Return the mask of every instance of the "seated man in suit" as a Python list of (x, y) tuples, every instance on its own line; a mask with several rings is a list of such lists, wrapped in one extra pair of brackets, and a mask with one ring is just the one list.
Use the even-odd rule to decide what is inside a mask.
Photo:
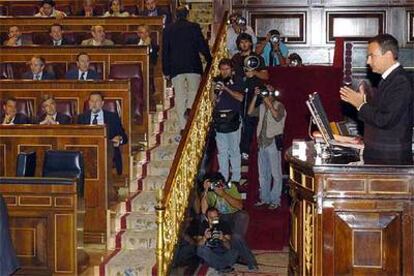
[(122, 174), (122, 158), (119, 146), (128, 143), (128, 138), (124, 130), (119, 117), (117, 113), (107, 111), (103, 109), (104, 104), (104, 100), (103, 95), (99, 92), (92, 92), (89, 96), (89, 110), (84, 113), (79, 115), (78, 120), (78, 124), (95, 125), (101, 125), (106, 124), (107, 126), (108, 138), (112, 141), (114, 148), (113, 160), (118, 174)]
[(55, 79), (55, 75), (46, 71), (44, 71), (46, 62), (44, 58), (40, 56), (33, 56), (30, 61), (30, 65), (31, 71), (25, 72), (22, 76), (23, 79), (40, 80), (51, 80)]
[(105, 38), (105, 32), (104, 27), (100, 25), (96, 25), (91, 27), (91, 32), (92, 38), (88, 39), (82, 41), (81, 45), (84, 46), (113, 46), (114, 42), (111, 40)]
[(98, 79), (98, 75), (96, 71), (89, 69), (90, 62), (90, 58), (86, 52), (82, 52), (77, 55), (77, 59), (76, 63), (77, 65), (77, 69), (69, 70), (71, 71), (66, 72), (65, 77), (66, 79), (73, 80), (94, 80)]
[(9, 28), (8, 35), (8, 39), (4, 41), (3, 45), (6, 46), (18, 46), (27, 45), (29, 44), (24, 42), (22, 38), (22, 33), (19, 28), (18, 26), (12, 26)]
[(150, 60), (152, 64), (156, 64), (158, 56), (158, 54), (159, 46), (153, 41), (152, 40), (150, 36), (150, 31), (148, 25), (139, 25), (137, 29), (137, 34), (139, 38), (138, 45), (139, 46), (150, 46)]
[(3, 103), (3, 111), (4, 113), (1, 119), (2, 124), (4, 125), (25, 124), (29, 124), (30, 122), (29, 118), (23, 114), (19, 113), (17, 113), (16, 104), (17, 103), (15, 98), (13, 97), (8, 97)]
[(19, 268), (19, 264), (12, 242), (10, 234), (8, 219), (8, 215), (6, 203), (4, 199), (0, 193), (0, 254), (0, 275), (11, 275)]
[(72, 119), (68, 116), (59, 112), (57, 112), (56, 107), (56, 103), (54, 97), (50, 95), (44, 95), (42, 98), (42, 104), (41, 104), (44, 114), (39, 117), (37, 121), (40, 124), (50, 125), (61, 124), (70, 124)]
[(55, 6), (56, 4), (54, 0), (42, 0), (41, 3), (40, 7), (39, 12), (34, 15), (36, 17), (55, 17), (59, 19), (64, 17), (67, 15), (63, 12), (55, 9)]
[(63, 27), (62, 25), (58, 23), (54, 23), (49, 29), (50, 41), (49, 40), (50, 45), (57, 46), (67, 45), (71, 44), (63, 37)]
[(145, 0), (144, 3), (144, 10), (139, 14), (142, 16), (164, 16), (164, 24), (167, 25), (171, 23), (171, 14), (169, 10), (165, 10), (157, 6), (157, 1), (155, 0)]

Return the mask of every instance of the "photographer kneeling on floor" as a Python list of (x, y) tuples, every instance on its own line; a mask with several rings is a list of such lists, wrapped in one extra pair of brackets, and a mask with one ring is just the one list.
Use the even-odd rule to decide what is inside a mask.
[(205, 213), (206, 219), (201, 220), (198, 235), (196, 238), (198, 246), (197, 247), (197, 255), (206, 262), (207, 265), (221, 272), (229, 272), (233, 270), (233, 265), (235, 264), (239, 257), (248, 264), (248, 270), (257, 270), (257, 263), (254, 256), (244, 240), (244, 239), (237, 234), (233, 234), (230, 227), (222, 218), (216, 208), (210, 206)]
[(201, 194), (200, 198), (201, 204), (201, 211), (204, 215), (209, 207), (215, 207), (220, 212), (222, 220), (226, 222), (230, 225), (232, 232), (237, 234), (244, 238), (247, 231), (249, 220), (249, 216), (247, 212), (243, 210), (243, 204), (240, 193), (238, 191), (237, 187), (231, 182), (226, 183), (222, 173), (216, 172), (215, 173), (207, 174), (204, 178), (201, 186), (200, 184)]

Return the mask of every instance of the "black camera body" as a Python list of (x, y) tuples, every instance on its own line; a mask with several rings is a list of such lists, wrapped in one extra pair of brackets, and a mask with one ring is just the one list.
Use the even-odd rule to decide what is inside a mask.
[(210, 180), (210, 185), (208, 189), (210, 191), (214, 191), (215, 188), (221, 188), (225, 186), (222, 182), (223, 181), (217, 180), (212, 180), (211, 182)]
[(209, 179), (210, 186), (208, 187), (208, 191), (214, 191), (214, 189), (219, 188), (224, 188), (226, 189), (231, 188), (232, 183), (230, 182), (226, 183), (223, 179), (213, 177)]
[(262, 90), (261, 88), (259, 95), (262, 97), (274, 96), (276, 97), (280, 95), (280, 92), (277, 90), (273, 91), (269, 91), (267, 88), (263, 88)]
[(212, 222), (212, 226), (210, 228), (211, 237), (207, 240), (207, 246), (212, 247), (218, 247), (221, 243), (220, 236), (222, 233), (222, 231), (218, 229), (219, 222), (219, 218), (215, 218)]
[(214, 92), (215, 94), (219, 94), (222, 91), (223, 87), (223, 86), (227, 86), (227, 87), (234, 84), (232, 77), (228, 77), (224, 78), (220, 75), (213, 78)]

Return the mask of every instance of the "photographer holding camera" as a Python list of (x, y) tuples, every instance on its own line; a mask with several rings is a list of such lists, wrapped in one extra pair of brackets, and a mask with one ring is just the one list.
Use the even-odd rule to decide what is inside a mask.
[(236, 42), (237, 38), (241, 33), (245, 33), (249, 34), (252, 38), (252, 42), (255, 46), (257, 42), (257, 38), (252, 28), (252, 27), (247, 25), (247, 20), (239, 14), (238, 13), (234, 13), (229, 16), (229, 25), (227, 29), (227, 47), (231, 56), (232, 56), (238, 52), (238, 46)]
[(200, 186), (201, 194), (200, 199), (201, 211), (204, 215), (209, 207), (213, 207), (217, 208), (221, 215), (222, 220), (229, 224), (233, 233), (239, 234), (241, 237), (245, 237), (249, 221), (249, 216), (246, 211), (242, 210), (243, 206), (241, 195), (238, 191), (237, 187), (230, 182), (226, 183), (222, 174), (218, 172), (206, 175)]
[[(284, 105), (277, 100), (278, 92), (270, 85), (266, 85), (266, 89), (262, 89), (256, 87), (253, 99), (249, 106), (248, 112), (250, 116), (259, 116), (259, 121), (257, 131), (257, 138), (259, 151), (258, 156), (258, 163), (260, 190), (260, 201), (255, 204), (255, 206), (261, 206), (265, 204), (269, 204), (269, 209), (277, 209), (280, 205), (280, 199), (283, 181), (282, 179), (281, 160), (281, 151), (283, 144), (283, 134), (286, 117), (286, 111)], [(256, 101), (261, 97), (262, 103), (256, 108)], [(273, 177), (273, 184), (271, 187), (271, 181)]]
[(205, 213), (207, 220), (201, 221), (198, 234), (196, 238), (198, 246), (197, 249), (197, 255), (207, 263), (211, 267), (221, 272), (230, 272), (234, 269), (232, 267), (236, 262), (240, 258), (247, 263), (249, 270), (257, 270), (257, 263), (254, 256), (243, 239), (236, 234), (233, 234), (228, 224), (222, 218), (216, 208), (210, 206)]
[(237, 38), (237, 44), (239, 52), (233, 56), (232, 60), (236, 77), (243, 79), (243, 85), (245, 93), (242, 110), (243, 124), (240, 147), (243, 160), (248, 160), (250, 151), (250, 146), (254, 133), (257, 122), (256, 118), (248, 116), (247, 112), (247, 108), (253, 97), (254, 93), (254, 88), (263, 86), (263, 82), (269, 78), (269, 75), (264, 62), (264, 59), (253, 51), (253, 46), (252, 37), (246, 33), (242, 33)]
[(242, 86), (242, 82), (233, 77), (233, 66), (230, 59), (224, 58), (219, 63), (220, 74), (214, 78), (214, 96), (216, 104), (213, 113), (213, 122), (216, 133), (215, 138), (218, 154), (219, 171), (223, 175), (225, 180), (229, 180), (229, 160), (231, 165), (231, 180), (234, 185), (238, 186), (241, 178), (241, 160), (239, 144), (240, 144), (240, 120), (241, 102), (243, 101)]
[(265, 40), (257, 45), (256, 49), (256, 53), (260, 54), (264, 59), (266, 66), (277, 66), (286, 64), (286, 60), (288, 56), (288, 49), (282, 40), (280, 34), (278, 30), (270, 30), (267, 35)]

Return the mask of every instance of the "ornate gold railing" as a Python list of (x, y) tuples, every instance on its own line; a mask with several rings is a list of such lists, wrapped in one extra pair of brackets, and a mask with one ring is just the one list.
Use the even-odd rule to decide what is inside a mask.
[(211, 65), (206, 68), (204, 76), (202, 80), (189, 117), (189, 122), (179, 145), (164, 189), (157, 190), (157, 204), (156, 208), (158, 229), (157, 234), (157, 245), (156, 249), (157, 265), (157, 274), (163, 276), (168, 274), (170, 266), (178, 239), (182, 222), (184, 221), (185, 211), (188, 206), (189, 196), (194, 184), (195, 180), (203, 154), (208, 135), (210, 122), (212, 118), (213, 102), (211, 96), (211, 85), (213, 76), (218, 75), (218, 64), (221, 59), (228, 56), (226, 45), (226, 23), (227, 13), (225, 13), (212, 51), (213, 61)]

